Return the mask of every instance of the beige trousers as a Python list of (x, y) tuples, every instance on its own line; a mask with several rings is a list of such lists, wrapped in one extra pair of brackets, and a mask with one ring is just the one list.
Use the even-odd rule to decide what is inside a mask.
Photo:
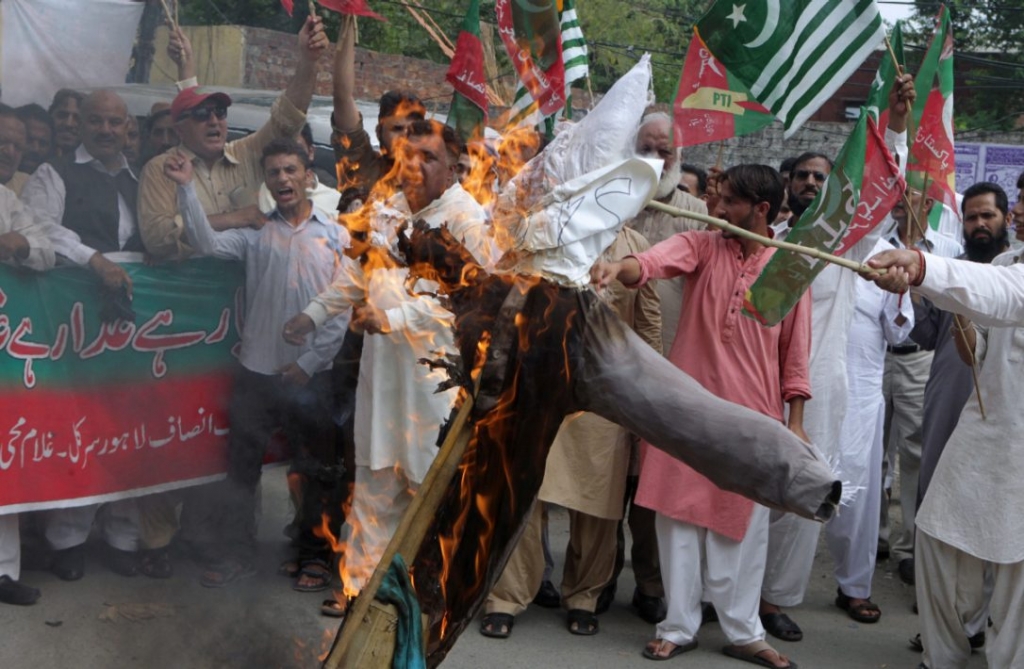
[[(561, 590), (563, 608), (594, 612), (599, 594), (611, 578), (615, 566), (618, 521), (600, 518), (569, 509), (570, 537), (567, 548)], [(543, 503), (537, 502), (532, 509), (524, 532), (495, 586), (485, 602), (485, 612), (517, 615), (526, 609), (539, 590), (545, 566), (541, 536), (546, 514)]]

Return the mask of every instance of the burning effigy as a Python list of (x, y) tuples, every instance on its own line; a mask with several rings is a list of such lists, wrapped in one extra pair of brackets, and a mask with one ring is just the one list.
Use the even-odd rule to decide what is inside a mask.
[[(589, 286), (589, 269), (625, 223), (647, 204), (660, 175), (661, 163), (633, 156), (635, 133), (649, 100), (650, 64), (645, 56), (580, 123), (565, 128), (503, 188), (494, 206), (492, 234), (505, 254), (494, 270), (484, 267), (447, 228), (413, 223), (399, 234), (395, 244), (411, 275), (434, 281), (454, 319), (454, 339), (459, 358), (449, 358), (452, 381), (461, 385), (459, 416), (448, 427), (448, 443), (461, 441), (461, 450), (442, 449), (434, 468), (448, 467), (448, 474), (425, 478), (418, 496), (429, 497), (430, 512), (398, 529), (416, 535), (412, 544), (397, 534), (377, 571), (386, 571), (397, 551), (410, 561), (410, 577), (427, 624), (424, 634), (428, 666), (438, 666), (482, 604), (513, 549), (542, 482), (549, 449), (566, 414), (590, 411), (622, 426), (698, 471), (723, 489), (739, 493), (767, 506), (822, 520), (829, 518), (840, 499), (841, 485), (817, 451), (777, 421), (714, 396), (640, 340)], [(326, 666), (347, 666), (348, 645), (336, 642)], [(345, 628), (362, 624), (365, 606), (352, 608)], [(373, 579), (362, 595), (372, 596)], [(338, 639), (354, 636), (349, 628)]]

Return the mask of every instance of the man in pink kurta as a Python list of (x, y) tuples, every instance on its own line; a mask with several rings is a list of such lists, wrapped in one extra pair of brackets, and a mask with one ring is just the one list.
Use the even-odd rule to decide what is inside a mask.
[[(603, 275), (616, 277), (627, 284), (643, 284), (649, 280), (686, 276), (683, 307), (669, 359), (714, 394), (782, 421), (785, 401), (790, 404), (789, 428), (806, 440), (802, 427), (803, 402), (809, 398), (810, 302), (807, 294), (781, 323), (768, 329), (741, 314), (744, 296), (776, 250), (717, 230), (680, 233), (637, 255), (594, 269), (599, 284)], [(645, 447), (636, 502), (655, 511), (668, 615), (657, 627), (657, 639), (649, 644), (643, 654), (656, 660), (694, 648), (701, 618), (700, 599), (704, 593), (715, 606), (730, 644), (725, 653), (740, 658), (756, 657), (781, 668), (791, 664), (766, 643), (757, 610), (766, 554), (768, 510), (741, 496), (721, 490), (704, 477), (651, 445)], [(721, 186), (722, 198), (715, 214), (738, 226), (766, 236), (784, 196), (781, 176), (768, 166), (742, 165), (728, 169)]]

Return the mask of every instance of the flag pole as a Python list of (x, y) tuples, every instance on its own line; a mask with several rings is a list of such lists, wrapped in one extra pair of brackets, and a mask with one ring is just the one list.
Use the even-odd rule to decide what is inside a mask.
[(864, 264), (823, 252), (817, 249), (766, 237), (738, 227), (718, 218), (685, 210), (653, 200), (646, 206), (675, 216), (689, 218), (700, 221), (729, 232), (739, 237), (758, 242), (763, 245), (798, 253), (841, 266), (866, 276), (878, 276), (886, 273)]
[(971, 368), (976, 398), (978, 403), (981, 416), (983, 420), (987, 420), (984, 406), (980, 392), (976, 361), (974, 351), (969, 345), (964, 327), (959, 315), (953, 313), (954, 322), (957, 328), (957, 337), (968, 351), (970, 351), (971, 361)]
[[(924, 239), (925, 231), (917, 214), (913, 209), (905, 188), (901, 196), (908, 213), (908, 218), (912, 221), (918, 232)], [(897, 76), (902, 77), (904, 73), (903, 67), (900, 63), (894, 50), (888, 35), (885, 35), (884, 41), (888, 52), (894, 66), (896, 68)], [(908, 146), (912, 145), (913, 127), (913, 117), (912, 110), (908, 110), (907, 128)], [(927, 197), (925, 192), (923, 197)]]
[(718, 143), (718, 149), (716, 162), (715, 166), (717, 170), (721, 170), (723, 162), (724, 140), (720, 140)]

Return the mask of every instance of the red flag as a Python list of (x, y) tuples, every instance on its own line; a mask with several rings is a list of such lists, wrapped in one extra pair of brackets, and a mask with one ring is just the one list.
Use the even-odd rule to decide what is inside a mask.
[(294, 6), (294, 0), (281, 0), (281, 4), (282, 6), (290, 17), (293, 16)]
[(879, 225), (902, 195), (906, 188), (906, 184), (900, 173), (899, 167), (887, 146), (883, 136), (873, 117), (869, 117), (867, 125), (867, 139), (860, 192), (853, 219), (845, 235), (833, 253), (842, 256), (870, 231)]
[(772, 123), (775, 117), (752, 97), (744, 84), (732, 76), (721, 63), (709, 51), (698, 34), (694, 31), (686, 56), (674, 105), (674, 145), (683, 147), (721, 140), (752, 133)]
[(565, 72), (561, 41), (561, 27), (556, 3), (552, 2), (543, 8), (522, 1), (496, 0), (495, 10), (499, 31), (506, 49), (522, 83), (539, 106), (540, 112), (546, 116), (554, 115), (565, 106)]
[(342, 14), (367, 17), (386, 22), (386, 18), (372, 11), (365, 0), (320, 0), (320, 5), (325, 8)]

